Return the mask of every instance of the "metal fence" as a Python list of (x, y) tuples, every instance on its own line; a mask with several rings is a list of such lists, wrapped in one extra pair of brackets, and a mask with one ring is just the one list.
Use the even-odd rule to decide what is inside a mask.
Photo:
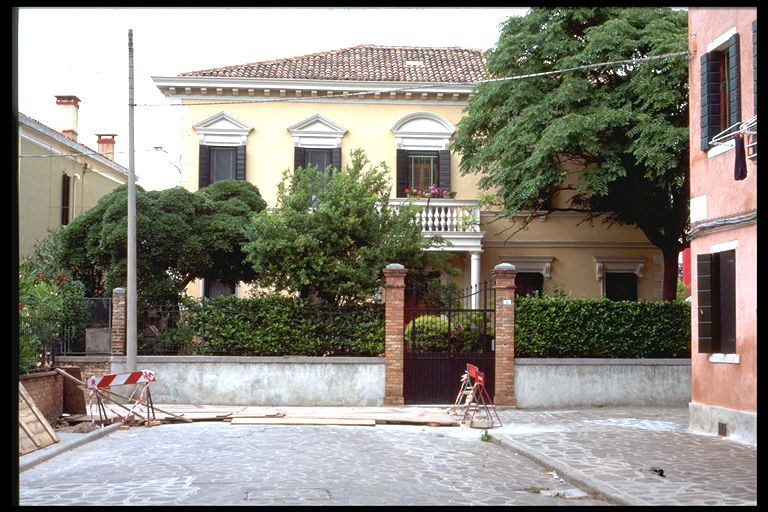
[(33, 310), (19, 316), (19, 334), (28, 349), (37, 353), (37, 358), (32, 367), (48, 366), (53, 367), (58, 366), (58, 355), (111, 354), (111, 298), (77, 298), (68, 302), (64, 310), (55, 315), (40, 315)]

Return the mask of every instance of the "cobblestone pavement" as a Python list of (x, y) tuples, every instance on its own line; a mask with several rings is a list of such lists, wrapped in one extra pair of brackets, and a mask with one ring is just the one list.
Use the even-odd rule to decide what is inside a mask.
[(505, 410), (499, 412), (505, 426), (488, 431), (496, 441), (554, 470), (583, 489), (623, 505), (757, 505), (757, 447), (716, 436), (692, 432), (688, 427), (688, 409), (684, 407), (663, 407), (623, 408), (611, 407), (551, 411)]
[(526, 458), (491, 442), (481, 442), (482, 431), (465, 427), (436, 427), (381, 425), (373, 427), (232, 425), (224, 422), (188, 424), (172, 424), (118, 431), (33, 466), (19, 475), (20, 505), (470, 505), (608, 505), (605, 501), (593, 498)]
[[(378, 425), (374, 427), (233, 425), (223, 422), (166, 425), (88, 434), (93, 440), (85, 444), (71, 442), (79, 434), (62, 435), (63, 446), (52, 446), (21, 458), (24, 467), (19, 479), (20, 505), (163, 505), (521, 505), (757, 505), (757, 447), (717, 436), (695, 433), (688, 428), (688, 407), (606, 407), (547, 411), (508, 409), (498, 410), (504, 426), (487, 429), (491, 443), (479, 440), (484, 431), (475, 428)], [(350, 413), (351, 409), (339, 407), (339, 414)]]

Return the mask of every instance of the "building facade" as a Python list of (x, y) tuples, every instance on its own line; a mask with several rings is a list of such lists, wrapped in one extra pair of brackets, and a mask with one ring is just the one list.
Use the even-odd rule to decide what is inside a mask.
[[(439, 235), (449, 241), (460, 276), (455, 283), (465, 288), (489, 280), (493, 267), (504, 262), (514, 264), (518, 271), (518, 290), (563, 293), (578, 297), (604, 297), (655, 300), (661, 299), (663, 257), (638, 228), (583, 222), (583, 217), (563, 212), (553, 212), (534, 221), (526, 229), (515, 232), (515, 225), (479, 205), (478, 176), (458, 173), (460, 156), (450, 151), (450, 141), (477, 82), (487, 77), (482, 51), (456, 48), (387, 47), (366, 45), (290, 58), (190, 72), (173, 77), (152, 77), (160, 91), (181, 109), (183, 161), (181, 167), (186, 187), (192, 191), (223, 178), (245, 179), (257, 186), (269, 206), (275, 206), (277, 186), (285, 169), (308, 164), (344, 166), (351, 150), (363, 149), (371, 162), (385, 162), (391, 170), (391, 205), (395, 207), (406, 200), (406, 189), (437, 187), (438, 198), (416, 200), (423, 208), (420, 219), (425, 236)], [(188, 290), (193, 295), (218, 294), (214, 287), (198, 282)]]
[(127, 183), (128, 170), (113, 161), (115, 134), (97, 134), (98, 151), (77, 142), (77, 114), (80, 100), (74, 96), (56, 96), (61, 116), (60, 122), (61, 132), (21, 113), (18, 114), (19, 146), (18, 157), (19, 259), (30, 255), (36, 243), (46, 237), (49, 233), (66, 225), (82, 213), (95, 206), (99, 199), (121, 185)]
[(697, 430), (726, 436), (756, 444), (757, 412), (757, 27), (757, 8), (690, 8), (689, 13), (689, 44), (692, 57), (690, 69), (690, 246), (692, 269), (692, 388), (690, 408), (690, 425)]

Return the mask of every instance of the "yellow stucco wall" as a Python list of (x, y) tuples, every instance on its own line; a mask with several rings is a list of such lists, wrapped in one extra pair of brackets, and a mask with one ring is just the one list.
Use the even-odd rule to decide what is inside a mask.
[[(19, 259), (32, 254), (35, 243), (44, 238), (51, 232), (62, 227), (62, 177), (65, 173), (71, 177), (70, 188), (70, 222), (84, 211), (93, 207), (101, 197), (118, 187), (120, 183), (101, 174), (97, 170), (107, 174), (102, 165), (92, 159), (74, 159), (62, 155), (72, 153), (72, 149), (64, 146), (39, 134), (34, 134), (35, 141), (23, 136), (19, 138), (18, 193), (19, 223)], [(30, 133), (27, 129), (21, 133)]]
[[(456, 127), (463, 113), (463, 105), (442, 105), (438, 102), (423, 103), (391, 102), (366, 103), (351, 99), (346, 102), (284, 101), (222, 105), (193, 105), (197, 100), (185, 100), (184, 125), (190, 128), (181, 138), (186, 161), (182, 168), (186, 187), (194, 192), (198, 187), (199, 134), (191, 127), (222, 112), (253, 128), (247, 139), (246, 179), (257, 187), (269, 206), (275, 206), (277, 189), (284, 170), (293, 166), (294, 140), (288, 128), (316, 114), (320, 114), (348, 130), (342, 140), (342, 165), (349, 164), (349, 152), (357, 147), (363, 149), (371, 162), (384, 161), (389, 166), (394, 198), (397, 142), (391, 128), (404, 117), (415, 112), (429, 112), (442, 116)], [(609, 228), (597, 220), (592, 226), (567, 213), (552, 213), (543, 220), (537, 220), (509, 240), (508, 221), (489, 222), (495, 217), (486, 211), (481, 220), (486, 234), (481, 260), (481, 280), (489, 279), (494, 266), (502, 262), (505, 254), (553, 256), (551, 278), (545, 279), (544, 292), (551, 293), (560, 290), (575, 296), (601, 297), (603, 282), (596, 279), (595, 255), (642, 257), (645, 262), (645, 275), (638, 279), (638, 294), (640, 299), (655, 300), (660, 298), (662, 265), (660, 252), (650, 244), (639, 229), (616, 225)], [(458, 170), (459, 157), (453, 154), (451, 164), (451, 189), (457, 192), (457, 199), (478, 199), (477, 175), (461, 176)], [(459, 259), (466, 262), (465, 282), (469, 284), (469, 253), (459, 253)], [(199, 293), (199, 286), (193, 285), (187, 291), (194, 295)]]

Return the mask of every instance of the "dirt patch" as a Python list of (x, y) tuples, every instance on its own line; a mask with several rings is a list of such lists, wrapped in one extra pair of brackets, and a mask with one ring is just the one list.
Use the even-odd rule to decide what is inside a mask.
[(99, 429), (99, 426), (91, 422), (82, 422), (75, 425), (61, 426), (56, 429), (57, 432), (80, 433), (86, 434), (94, 431)]

